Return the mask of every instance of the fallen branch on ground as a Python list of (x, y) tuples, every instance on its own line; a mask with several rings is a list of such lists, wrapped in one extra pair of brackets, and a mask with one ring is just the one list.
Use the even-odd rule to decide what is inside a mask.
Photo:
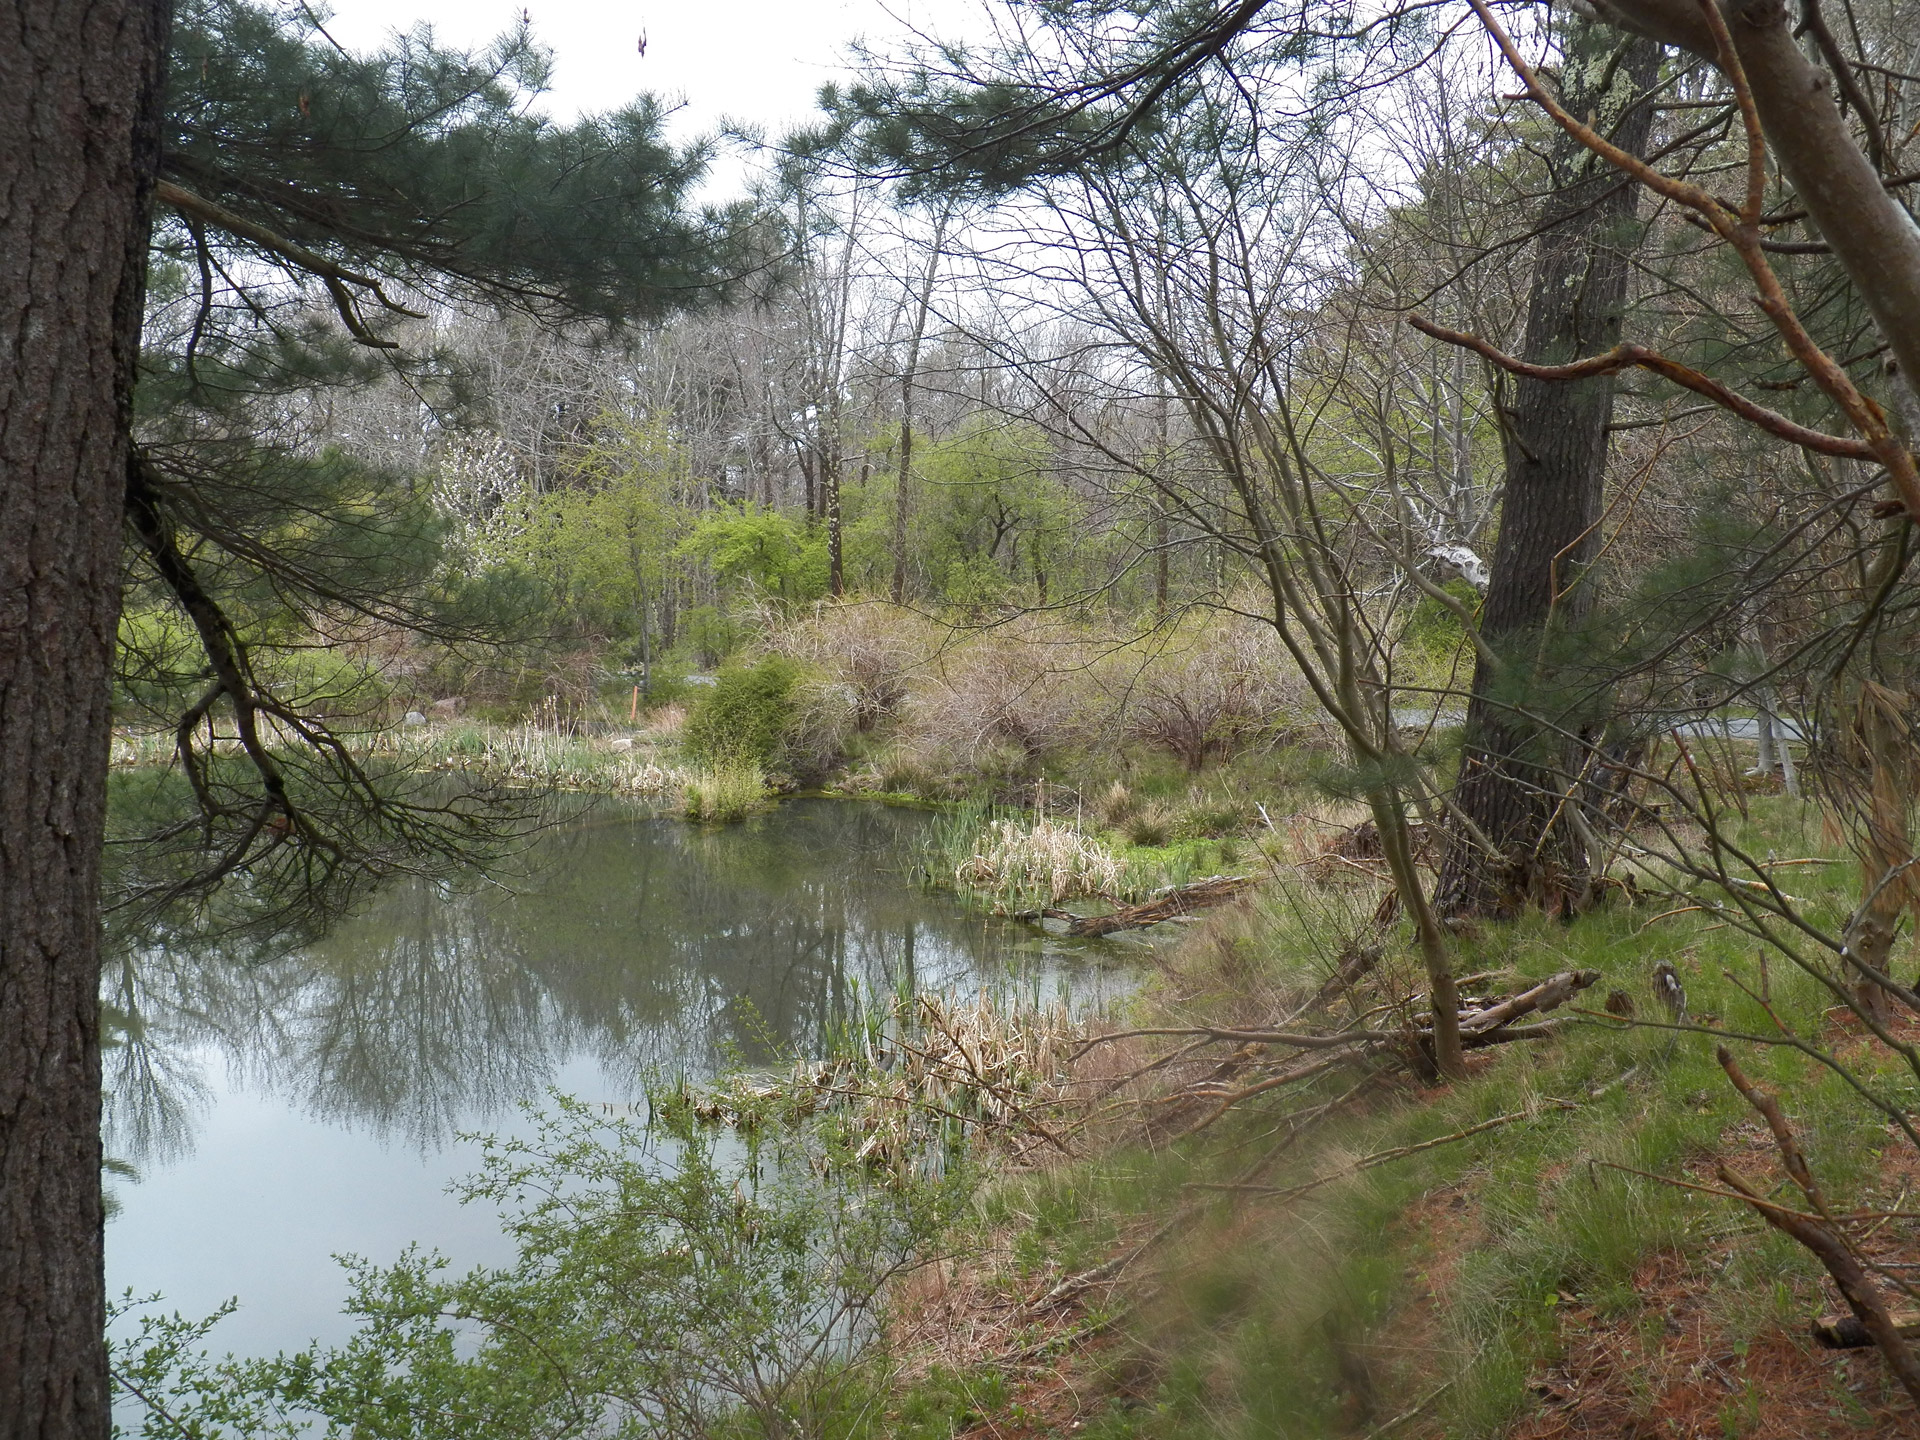
[[(1239, 1103), (1281, 1088), (1312, 1080), (1342, 1066), (1385, 1058), (1432, 1080), (1432, 1025), (1412, 1025), (1401, 1029), (1353, 1028), (1322, 1034), (1300, 1031), (1212, 1026), (1147, 1027), (1090, 1037), (1068, 1061), (1075, 1064), (1097, 1045), (1138, 1038), (1165, 1037), (1186, 1041), (1175, 1050), (1104, 1086), (1103, 1096), (1174, 1065), (1207, 1065), (1211, 1072), (1189, 1080), (1182, 1088), (1144, 1102), (1157, 1113), (1148, 1121), (1149, 1136), (1157, 1143), (1188, 1138), (1212, 1125)], [(1596, 971), (1566, 971), (1503, 1001), (1476, 1004), (1459, 1017), (1462, 1048), (1474, 1049), (1541, 1039), (1556, 1034), (1566, 1021), (1555, 1018), (1518, 1026), (1513, 1022), (1557, 1008), (1601, 978)], [(1264, 1054), (1270, 1047), (1314, 1055), (1285, 1061)], [(1233, 1045), (1236, 1051), (1224, 1057), (1204, 1055), (1205, 1047), (1218, 1043)]]
[[(1872, 1347), (1876, 1342), (1864, 1323), (1854, 1314), (1832, 1314), (1815, 1317), (1809, 1324), (1813, 1339), (1825, 1349), (1858, 1349)], [(1920, 1338), (1920, 1311), (1906, 1310), (1889, 1313), (1893, 1328), (1905, 1339)]]
[(1600, 973), (1592, 970), (1562, 972), (1508, 1000), (1472, 1014), (1461, 1015), (1459, 1023), (1462, 1034), (1487, 1032), (1528, 1014), (1555, 1009), (1581, 990), (1589, 988), (1600, 979)]
[[(1288, 1031), (1206, 1026), (1150, 1027), (1092, 1036), (1075, 1055), (1075, 1060), (1097, 1045), (1126, 1039), (1164, 1036), (1194, 1038), (1240, 1044), (1276, 1045), (1301, 1049), (1331, 1049), (1431, 1037), (1431, 1026), (1397, 1030), (1347, 1030), (1325, 1035)], [(1526, 1015), (1553, 1010), (1601, 978), (1598, 971), (1564, 971), (1504, 1002), (1460, 1015), (1463, 1041), (1469, 1033), (1484, 1037)]]
[(1824, 1196), (1815, 1182), (1797, 1140), (1774, 1097), (1756, 1086), (1744, 1075), (1725, 1046), (1719, 1046), (1716, 1057), (1733, 1085), (1765, 1119), (1783, 1159), (1783, 1167), (1821, 1219), (1790, 1210), (1771, 1200), (1744, 1177), (1722, 1161), (1715, 1169), (1720, 1182), (1735, 1191), (1770, 1225), (1789, 1236), (1820, 1260), (1848, 1303), (1859, 1326), (1877, 1348), (1896, 1377), (1916, 1402), (1920, 1402), (1920, 1362), (1879, 1288), (1868, 1275), (1842, 1224), (1832, 1221)]

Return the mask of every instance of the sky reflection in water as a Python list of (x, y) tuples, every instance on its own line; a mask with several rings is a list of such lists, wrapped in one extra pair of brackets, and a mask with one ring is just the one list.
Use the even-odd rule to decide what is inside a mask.
[(927, 816), (913, 811), (810, 799), (741, 826), (709, 830), (607, 804), (540, 842), (532, 873), (512, 888), (457, 889), (419, 881), (394, 886), (322, 944), (271, 962), (179, 953), (144, 957), (131, 974), (143, 1040), (109, 1054), (109, 1150), (139, 1165), (140, 1183), (114, 1182), (124, 1210), (108, 1229), (109, 1287), (165, 1294), (170, 1308), (201, 1315), (236, 1294), (243, 1307), (215, 1336), (245, 1354), (344, 1337), (338, 1252), (387, 1261), (416, 1239), (467, 1266), (506, 1258), (491, 1214), (447, 1197), (446, 1181), (473, 1168), (478, 1148), (453, 1140), (455, 1130), (525, 1131), (517, 1106), (555, 1089), (612, 1105), (635, 1100), (647, 1072), (706, 1074), (732, 1057), (751, 1065), (811, 1051), (863, 993), (999, 987), (1024, 995), (1094, 1004), (1126, 988), (1108, 950), (1041, 942), (1029, 929), (969, 912), (913, 883), (909, 873)]

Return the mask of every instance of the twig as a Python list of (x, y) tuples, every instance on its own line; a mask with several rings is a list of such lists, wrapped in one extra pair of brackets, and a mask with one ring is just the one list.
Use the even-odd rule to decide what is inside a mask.
[(1768, 1200), (1723, 1162), (1715, 1170), (1722, 1182), (1741, 1192), (1742, 1198), (1768, 1222), (1812, 1252), (1823, 1263), (1858, 1319), (1910, 1395), (1920, 1404), (1920, 1365), (1877, 1289), (1843, 1241), (1824, 1225), (1790, 1211)]
[(1377, 1440), (1423, 1413), (1456, 1382), (1450, 1379), (1431, 1392), (1414, 1406), (1371, 1430), (1361, 1440)]

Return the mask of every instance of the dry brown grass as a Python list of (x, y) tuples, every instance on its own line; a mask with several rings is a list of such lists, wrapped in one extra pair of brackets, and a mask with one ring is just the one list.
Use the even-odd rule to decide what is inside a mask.
[(1196, 774), (1211, 760), (1229, 757), (1256, 742), (1291, 727), (1307, 725), (1314, 712), (1309, 688), (1271, 629), (1239, 616), (1220, 614), (1150, 644), (1120, 652), (1100, 667), (1100, 678), (1128, 735), (1170, 753)]
[(1074, 826), (1045, 817), (1031, 822), (1014, 819), (996, 821), (983, 833), (981, 847), (957, 868), (955, 880), (958, 886), (1022, 897), (1043, 897), (1049, 903), (1116, 892), (1124, 880), (1124, 866), (1116, 856)]
[(947, 635), (937, 624), (915, 611), (878, 600), (821, 603), (792, 623), (766, 626), (767, 650), (800, 663), (822, 675), (829, 684), (844, 687), (851, 725), (862, 734), (895, 717), (907, 696), (914, 675), (934, 658)]

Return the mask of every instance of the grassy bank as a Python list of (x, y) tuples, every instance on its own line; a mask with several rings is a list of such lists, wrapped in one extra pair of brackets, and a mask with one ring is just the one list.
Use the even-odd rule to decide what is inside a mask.
[[(1788, 1031), (1838, 1051), (1887, 1095), (1912, 1101), (1920, 1089), (1892, 1053), (1838, 1023), (1831, 992), (1700, 909), (1671, 896), (1603, 909), (1567, 924), (1535, 918), (1463, 939), (1457, 963), (1483, 994), (1510, 993), (1562, 970), (1595, 969), (1604, 978), (1551, 1038), (1479, 1053), (1469, 1081), (1432, 1087), (1396, 1064), (1346, 1065), (1242, 1099), (1203, 1126), (1222, 1088), (1252, 1090), (1271, 1070), (1215, 1045), (1183, 1063), (1159, 1064), (1191, 1039), (1138, 1036), (1095, 1049), (1076, 1070), (1081, 1155), (989, 1184), (961, 1253), (900, 1322), (922, 1348), (931, 1395), (967, 1393), (983, 1406), (969, 1426), (920, 1434), (1191, 1436), (1905, 1435), (1916, 1418), (1871, 1351), (1836, 1355), (1814, 1349), (1805, 1322), (1837, 1304), (1816, 1262), (1738, 1203), (1685, 1185), (1713, 1187), (1720, 1158), (1772, 1191), (1781, 1181), (1771, 1142), (1714, 1058), (1716, 1036), (1664, 1028), (1652, 967), (1671, 962), (1686, 988), (1690, 1024), (1777, 1039)], [(1135, 1004), (1139, 1027), (1267, 1024), (1297, 1011), (1368, 935), (1369, 887), (1299, 877), (1237, 913), (1212, 918)], [(1912, 1152), (1840, 1075), (1790, 1045), (1735, 1044), (1749, 1077), (1778, 1093), (1826, 1191), (1864, 1209), (1901, 1210), (1916, 1170)], [(1409, 1011), (1419, 968), (1389, 940), (1371, 974), (1323, 1010), (1319, 1027)], [(1756, 805), (1746, 841), (1798, 857), (1829, 860), (1805, 811), (1776, 800)], [(1791, 888), (1831, 920), (1847, 911), (1850, 866), (1796, 866)], [(1892, 1219), (1877, 1233), (1897, 1265), (1920, 1260), (1913, 1223)], [(982, 1353), (977, 1328), (987, 1314), (1019, 1317), (1019, 1334)], [(1605, 1015), (1600, 998), (1617, 990), (1636, 1022)]]

